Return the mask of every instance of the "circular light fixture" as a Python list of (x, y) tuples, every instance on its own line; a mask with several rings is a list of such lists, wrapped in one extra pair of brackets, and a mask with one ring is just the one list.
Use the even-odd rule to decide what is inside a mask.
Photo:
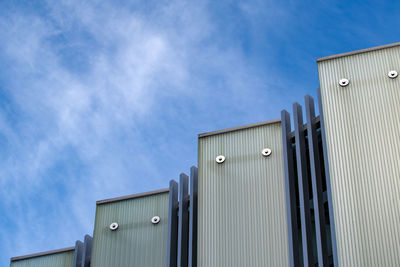
[(340, 78), (339, 85), (342, 87), (344, 87), (348, 85), (350, 81), (348, 80), (350, 79), (343, 78), (341, 80)]
[(111, 231), (113, 231), (117, 230), (119, 226), (117, 222), (112, 222), (114, 223), (111, 223), (109, 227)]
[(220, 155), (216, 157), (216, 162), (219, 164), (223, 163), (225, 160), (226, 159), (225, 156), (221, 155)]
[(271, 155), (272, 151), (270, 148), (264, 148), (261, 153), (262, 153), (263, 156), (267, 157)]
[(161, 220), (159, 216), (154, 216), (151, 220), (152, 223), (154, 224), (158, 224), (160, 221)]
[(396, 78), (398, 76), (398, 72), (394, 70), (392, 70), (388, 73), (388, 77), (392, 79)]

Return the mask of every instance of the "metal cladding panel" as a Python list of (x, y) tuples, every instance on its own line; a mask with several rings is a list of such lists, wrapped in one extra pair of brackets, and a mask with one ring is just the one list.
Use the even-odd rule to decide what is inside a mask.
[(58, 253), (35, 257), (23, 259), (22, 260), (12, 261), (10, 265), (12, 267), (72, 267), (73, 265), (74, 254), (74, 250), (70, 250), (72, 251), (67, 251)]
[[(388, 72), (392, 70), (400, 71), (400, 47), (398, 46), (318, 62), (322, 106), (325, 128), (326, 149), (329, 166), (330, 183), (337, 251), (337, 261), (340, 266), (400, 266), (400, 157), (400, 77), (393, 79), (388, 78)], [(343, 77), (351, 80), (347, 87), (340, 87), (338, 83)]]
[[(273, 123), (199, 138), (199, 167), (198, 190), (198, 267), (236, 267), (250, 266), (254, 267), (277, 266), (289, 266), (289, 260), (287, 224), (283, 160), (281, 122)], [(271, 156), (265, 157), (260, 152), (265, 148), (270, 148), (272, 152)], [(221, 164), (217, 163), (215, 158), (219, 155), (224, 155), (227, 159)]]
[[(168, 214), (169, 192), (162, 193), (97, 205), (93, 241), (92, 258), (91, 267), (130, 266), (150, 267), (159, 266), (166, 266), (168, 223)], [(109, 227), (112, 222), (118, 223), (119, 227), (112, 232)], [(152, 224), (151, 219), (155, 216), (159, 216), (161, 221), (157, 224)]]

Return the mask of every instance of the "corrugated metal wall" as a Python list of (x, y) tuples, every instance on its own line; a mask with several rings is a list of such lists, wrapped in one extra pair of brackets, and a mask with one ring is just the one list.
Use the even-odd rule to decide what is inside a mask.
[(11, 262), (10, 266), (13, 267), (55, 267), (53, 266), (62, 267), (72, 267), (73, 265), (74, 254), (74, 250), (69, 251), (42, 256), (13, 261)]
[[(166, 266), (168, 219), (168, 214), (169, 192), (161, 193), (97, 205), (93, 241), (92, 260), (91, 267), (130, 266), (150, 267), (161, 266)], [(117, 222), (119, 226), (118, 230), (112, 231), (108, 228), (112, 222)], [(153, 216), (159, 216), (162, 220), (157, 224), (152, 224), (151, 220)]]
[[(281, 122), (276, 122), (255, 127), (200, 137), (199, 142), (198, 216), (198, 267), (236, 267), (250, 266), (254, 267), (277, 266), (289, 266), (287, 223), (282, 147)], [(265, 148), (272, 148), (272, 154), (268, 157), (262, 156), (261, 151)], [(216, 157), (221, 154), (227, 157), (223, 164), (216, 163)]]
[[(340, 57), (319, 62), (318, 65), (328, 159), (332, 200), (337, 247), (337, 260), (340, 266), (400, 266), (400, 92), (400, 77), (393, 79), (388, 78), (388, 71), (393, 70), (400, 72), (400, 47), (397, 46), (344, 57)], [(350, 85), (341, 88), (338, 83), (341, 78), (350, 79)]]

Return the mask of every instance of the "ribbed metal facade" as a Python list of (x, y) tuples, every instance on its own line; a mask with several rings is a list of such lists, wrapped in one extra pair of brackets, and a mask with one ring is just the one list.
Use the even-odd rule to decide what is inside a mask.
[[(200, 136), (199, 141), (198, 213), (198, 267), (236, 267), (250, 266), (254, 267), (277, 266), (289, 266), (287, 222), (282, 148), (281, 123), (277, 122), (210, 135)], [(260, 152), (265, 148), (270, 148), (272, 152), (271, 156), (265, 157)], [(226, 161), (218, 165), (215, 158), (219, 155), (225, 155)]]
[(12, 267), (56, 267), (72, 267), (73, 265), (74, 254), (74, 250), (70, 250), (70, 251), (63, 252), (35, 257), (23, 259), (22, 260), (12, 261), (10, 265)]
[[(259, 123), (199, 135), (198, 168), (192, 167), (189, 176), (182, 173), (178, 182), (171, 180), (169, 188), (150, 192), (97, 201), (94, 236), (85, 235), (83, 242), (78, 240), (73, 247), (11, 258), (10, 267), (108, 267), (112, 266), (165, 267), (282, 267), (331, 267), (389, 267), (400, 266), (400, 77), (387, 77), (390, 71), (400, 72), (400, 43), (318, 59), (320, 116), (316, 116), (312, 96), (305, 96), (305, 109), (298, 103), (294, 103), (292, 117), (287, 110), (282, 111), (280, 120)], [(156, 215), (162, 219), (158, 224), (151, 221)], [(343, 78), (350, 80), (349, 85), (339, 84)], [(111, 223), (118, 223), (118, 229), (110, 229)], [(265, 155), (262, 151), (267, 148), (273, 153)], [(215, 160), (221, 156), (224, 160)]]
[[(398, 46), (320, 61), (318, 65), (326, 145), (326, 152), (329, 165), (329, 174), (337, 251), (337, 262), (339, 266), (381, 266), (400, 266), (400, 106), (400, 77), (393, 79), (388, 78), (388, 72), (392, 70), (400, 71), (400, 47)], [(339, 82), (343, 77), (350, 80), (349, 86), (341, 87)]]
[[(93, 245), (91, 267), (97, 267), (124, 266), (136, 266), (145, 267), (166, 266), (168, 223), (168, 214), (169, 192), (164, 192), (155, 194), (117, 201), (113, 202), (98, 204), (96, 210), (95, 226), (93, 240)], [(112, 222), (117, 222), (119, 226), (117, 230), (111, 231), (109, 227)], [(159, 216), (161, 220), (158, 224), (152, 224), (151, 219), (155, 216)]]

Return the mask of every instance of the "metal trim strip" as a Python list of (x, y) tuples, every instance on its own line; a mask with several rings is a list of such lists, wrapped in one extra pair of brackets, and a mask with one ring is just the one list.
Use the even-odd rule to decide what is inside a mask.
[(256, 127), (271, 124), (281, 122), (281, 119), (275, 119), (273, 120), (267, 121), (251, 124), (235, 127), (221, 130), (203, 133), (198, 135), (199, 138), (215, 135), (225, 133), (241, 130)]
[(75, 250), (75, 245), (74, 247), (70, 247), (59, 249), (42, 252), (31, 254), (20, 256), (12, 257), (11, 260), (12, 262), (26, 259), (32, 258), (49, 255), (66, 252), (73, 251)]
[(109, 203), (126, 200), (142, 197), (158, 194), (170, 192), (168, 188), (165, 189), (163, 189), (146, 192), (135, 194), (119, 197), (107, 199), (96, 201), (96, 205), (99, 205)]
[(400, 46), (400, 42), (398, 42), (396, 43), (388, 44), (365, 49), (358, 50), (344, 53), (334, 55), (318, 58), (317, 57), (317, 62), (320, 62), (332, 59), (354, 55), (365, 53), (369, 52), (393, 47)]

